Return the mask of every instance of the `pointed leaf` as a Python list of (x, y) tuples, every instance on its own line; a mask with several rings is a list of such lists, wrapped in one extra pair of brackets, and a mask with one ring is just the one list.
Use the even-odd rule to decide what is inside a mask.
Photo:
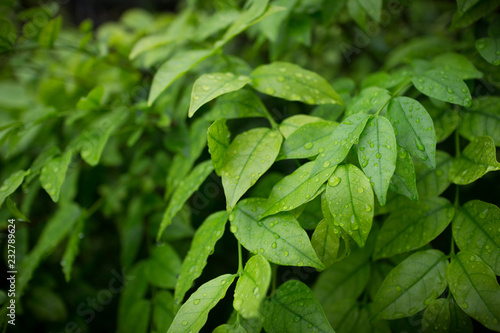
[(447, 275), (450, 290), (457, 303), (464, 312), (481, 323), (490, 330), (500, 331), (500, 287), (493, 271), (477, 256), (470, 252), (465, 251), (461, 251), (452, 259), (447, 271)]
[(174, 288), (176, 284), (177, 278), (181, 270), (181, 261), (178, 255), (172, 247), (167, 243), (163, 243), (153, 248), (147, 263), (147, 276), (149, 283), (153, 286), (167, 289)]
[(295, 131), (304, 126), (308, 124), (313, 123), (324, 122), (324, 119), (318, 117), (307, 115), (300, 114), (296, 115), (286, 118), (279, 126), (279, 130), (283, 135), (285, 139), (292, 135)]
[(485, 37), (487, 38), (482, 38), (476, 41), (476, 48), (484, 59), (490, 63), (496, 66), (500, 66), (500, 38), (493, 39), (495, 38)]
[(452, 164), (449, 174), (451, 181), (456, 184), (463, 185), (469, 184), (477, 180), (490, 171), (500, 170), (500, 164), (496, 159), (496, 153), (495, 144), (492, 137), (482, 136), (475, 139), (463, 150), (461, 155)]
[(472, 99), (468, 87), (463, 81), (463, 80), (451, 73), (441, 70), (433, 69), (411, 78), (414, 85), (419, 91), (428, 96), (443, 101), (454, 104), (470, 107)]
[(30, 170), (25, 171), (23, 170), (19, 170), (10, 175), (7, 179), (5, 179), (0, 188), (0, 208), (3, 204), (3, 203), (8, 196), (15, 192), (15, 191), (22, 183), (25, 177), (26, 176), (30, 174)]
[(418, 252), (409, 257), (402, 262), (391, 271), (382, 284), (375, 298), (374, 303), (375, 312), (379, 319), (395, 319), (410, 316), (425, 308), (444, 291), (447, 285), (446, 274), (446, 270), (448, 263), (446, 256), (441, 252), (437, 250), (427, 250)]
[(234, 295), (233, 307), (245, 318), (255, 318), (260, 316), (260, 306), (266, 295), (271, 281), (271, 268), (269, 263), (262, 255), (255, 255), (248, 260), (242, 273), (236, 284)]
[(182, 263), (180, 274), (175, 287), (174, 301), (176, 306), (182, 302), (185, 294), (191, 287), (195, 279), (199, 277), (207, 263), (207, 259), (213, 251), (216, 243), (222, 237), (228, 217), (227, 213), (224, 211), (220, 211), (209, 215), (197, 230), (192, 240), (190, 248)]
[(435, 64), (438, 65), (440, 69), (450, 72), (459, 77), (463, 80), (474, 79), (479, 79), (483, 77), (483, 73), (476, 69), (474, 65), (468, 60), (466, 56), (456, 53), (445, 53), (436, 57), (431, 61)]
[(176, 189), (172, 196), (172, 198), (164, 213), (157, 236), (157, 241), (159, 240), (165, 228), (170, 225), (174, 217), (181, 209), (184, 204), (194, 192), (198, 190), (198, 189), (207, 177), (213, 170), (213, 166), (211, 161), (206, 161), (197, 165), (185, 179), (183, 179)]
[(307, 266), (314, 267), (320, 269), (325, 268), (317, 257), (310, 243), (308, 235), (300, 226), (296, 219), (290, 213), (284, 212), (263, 219), (258, 222), (258, 217), (264, 212), (266, 200), (258, 198), (249, 198), (239, 202), (234, 211), (230, 216), (231, 230), (240, 243), (248, 250), (256, 254), (258, 253), (265, 257), (268, 261), (282, 265)]
[(215, 171), (220, 177), (225, 155), (230, 143), (230, 133), (228, 128), (226, 124), (226, 119), (222, 118), (215, 121), (208, 129), (207, 136), (209, 151), (211, 155), (211, 159), (214, 166)]
[(396, 168), (394, 173), (390, 181), (390, 189), (395, 192), (403, 195), (415, 201), (418, 200), (418, 194), (416, 182), (416, 178), (414, 165), (410, 154), (409, 154), (402, 148), (398, 144), (398, 151), (396, 163)]
[(70, 236), (64, 253), (61, 262), (62, 269), (65, 276), (66, 282), (69, 282), (71, 278), (71, 274), (74, 261), (79, 252), (79, 245), (81, 240), (83, 237), (84, 218), (80, 218), (77, 222)]
[(311, 239), (311, 243), (318, 257), (323, 263), (327, 267), (331, 266), (335, 262), (338, 260), (338, 254), (340, 242), (339, 234), (335, 232), (333, 227), (327, 221), (323, 219), (318, 224), (315, 229)]
[(425, 103), (426, 109), (433, 120), (436, 136), (437, 143), (442, 142), (450, 136), (458, 126), (461, 118), (457, 110), (447, 104), (445, 108), (439, 108), (434, 105), (430, 103)]
[(178, 333), (199, 332), (207, 321), (209, 311), (216, 306), (219, 301), (223, 298), (237, 275), (225, 274), (209, 281), (199, 287), (182, 306), (177, 313), (167, 333)]
[(260, 99), (252, 90), (246, 89), (242, 89), (228, 93), (219, 97), (210, 111), (204, 114), (204, 118), (208, 120), (216, 120), (222, 118), (230, 119), (254, 117), (266, 117), (267, 110)]
[(243, 75), (236, 76), (232, 73), (220, 73), (204, 74), (195, 81), (191, 96), (191, 101), (188, 116), (192, 117), (197, 110), (203, 105), (216, 98), (217, 97), (230, 92), (236, 91), (242, 88), (247, 84), (251, 82), (250, 78)]
[(38, 41), (40, 46), (49, 48), (53, 46), (60, 32), (62, 25), (62, 18), (63, 17), (59, 16), (45, 23), (38, 37)]
[(471, 108), (463, 110), (459, 131), (461, 135), (471, 141), (475, 138), (481, 136), (490, 136), (494, 141), (496, 146), (500, 146), (500, 108), (497, 106), (500, 105), (500, 97), (494, 96), (486, 96), (474, 100)]
[(464, 313), (452, 299), (439, 298), (435, 300), (428, 306), (424, 312), (422, 320), (422, 328), (424, 333), (436, 332), (437, 333), (472, 333), (473, 329), (472, 322), (468, 316)]
[(395, 130), (398, 144), (411, 154), (420, 159), (431, 169), (435, 168), (436, 137), (433, 120), (422, 105), (416, 100), (406, 97), (397, 97), (390, 102), (388, 109), (388, 116)]
[(59, 200), (59, 196), (60, 190), (65, 178), (67, 169), (71, 161), (72, 154), (70, 150), (61, 156), (53, 159), (42, 168), (40, 176), (40, 182), (42, 186), (50, 196), (53, 201), (56, 202)]
[(364, 246), (366, 240), (371, 229), (374, 213), (374, 195), (368, 179), (363, 172), (353, 165), (349, 164), (338, 166), (331, 178), (329, 179), (326, 191), (326, 199), (328, 202), (329, 209), (333, 217), (333, 223), (346, 231), (356, 242), (360, 247)]
[(264, 311), (265, 315), (264, 328), (268, 333), (281, 332), (328, 332), (335, 333), (329, 324), (321, 307), (313, 292), (303, 283), (297, 280), (289, 280), (279, 287), (273, 297), (264, 303)]
[(473, 200), (466, 203), (457, 213), (452, 223), (453, 236), (458, 247), (463, 251), (469, 251), (480, 257), (487, 264), (492, 268), (496, 275), (500, 275), (500, 230), (498, 226), (500, 223), (500, 208), (494, 205), (478, 200)]
[(396, 140), (392, 126), (388, 119), (384, 117), (372, 117), (368, 122), (360, 137), (358, 148), (358, 158), (364, 172), (368, 178), (381, 205), (385, 205), (387, 191), (389, 187), (389, 183), (396, 167), (397, 149)]
[(314, 72), (304, 69), (299, 66), (290, 63), (282, 62), (275, 62), (268, 65), (262, 65), (256, 68), (251, 75), (253, 87), (262, 93), (292, 101), (300, 101), (309, 104), (344, 104), (341, 98), (326, 80)]
[(230, 212), (241, 197), (269, 168), (274, 162), (278, 154), (282, 140), (282, 136), (278, 131), (265, 128), (255, 128), (237, 136), (230, 145), (227, 151), (222, 169), (222, 182), (226, 198), (227, 209)]

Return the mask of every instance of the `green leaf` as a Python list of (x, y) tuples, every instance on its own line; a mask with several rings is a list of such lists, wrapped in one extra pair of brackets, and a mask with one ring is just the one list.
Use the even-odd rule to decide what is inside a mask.
[(314, 72), (306, 70), (294, 64), (283, 62), (275, 62), (268, 65), (261, 65), (254, 70), (251, 75), (252, 83), (255, 89), (266, 94), (292, 101), (300, 101), (309, 104), (344, 104), (341, 98), (326, 80)]
[(177, 53), (170, 59), (160, 66), (154, 77), (148, 100), (148, 105), (151, 106), (161, 93), (169, 87), (173, 82), (181, 77), (190, 70), (197, 64), (212, 55), (213, 50), (192, 50), (190, 51), (185, 51)]
[(259, 198), (249, 198), (239, 202), (234, 211), (229, 217), (231, 224), (231, 231), (242, 245), (248, 250), (256, 254), (258, 253), (265, 257), (268, 261), (282, 265), (307, 266), (323, 269), (323, 265), (316, 255), (310, 243), (308, 235), (300, 226), (296, 219), (290, 213), (284, 212), (263, 219), (259, 221), (258, 218), (264, 212), (266, 200)]
[(315, 122), (306, 124), (300, 127), (288, 136), (288, 138), (284, 141), (278, 159), (307, 158), (320, 154), (322, 152), (331, 144), (330, 139), (331, 133), (340, 125), (335, 122), (320, 121), (322, 122)]
[(490, 330), (500, 331), (500, 287), (493, 271), (477, 256), (470, 252), (465, 251), (461, 251), (452, 259), (447, 271), (447, 275), (450, 290), (457, 303), (464, 312), (481, 323)]
[(159, 240), (165, 228), (171, 224), (173, 218), (181, 209), (184, 204), (189, 198), (201, 185), (207, 177), (213, 170), (212, 162), (210, 160), (201, 163), (196, 166), (186, 178), (181, 181), (172, 196), (172, 198), (164, 213), (157, 236), (157, 241)]
[(333, 223), (345, 230), (356, 242), (360, 247), (364, 246), (366, 240), (371, 229), (374, 213), (374, 195), (368, 179), (363, 172), (353, 165), (349, 164), (338, 166), (328, 182), (326, 190), (326, 198), (329, 209), (333, 217)]
[(412, 62), (410, 60), (417, 59), (427, 58), (430, 56), (440, 54), (449, 50), (453, 47), (450, 41), (441, 37), (436, 37), (436, 35), (426, 35), (425, 37), (413, 38), (390, 52), (386, 62), (386, 68), (392, 68), (399, 64)]
[(222, 169), (222, 182), (226, 198), (227, 210), (231, 211), (243, 194), (266, 172), (276, 159), (282, 142), (282, 136), (278, 131), (265, 128), (255, 128), (237, 136), (230, 145), (226, 153)]
[(66, 282), (69, 282), (71, 278), (71, 274), (74, 261), (79, 252), (79, 246), (80, 242), (83, 237), (83, 231), (85, 219), (80, 218), (77, 222), (70, 236), (63, 255), (61, 262), (62, 269), (65, 277)]
[(200, 276), (207, 263), (207, 259), (213, 251), (216, 243), (222, 237), (228, 217), (227, 213), (225, 211), (221, 211), (212, 214), (208, 217), (205, 220), (197, 230), (194, 236), (189, 250), (182, 263), (180, 274), (175, 287), (174, 299), (176, 306), (182, 302), (185, 294), (191, 287), (194, 280)]
[(208, 145), (211, 158), (215, 171), (220, 177), (221, 171), (223, 164), (225, 155), (230, 143), (230, 133), (228, 128), (226, 124), (226, 119), (222, 118), (217, 120), (208, 128), (207, 135)]
[(317, 193), (320, 188), (330, 177), (335, 169), (335, 166), (331, 167), (326, 167), (313, 174), (311, 171), (314, 165), (314, 162), (308, 162), (297, 169), (291, 174), (280, 180), (273, 188), (269, 197), (265, 211), (260, 218), (261, 218), (283, 211), (289, 211), (315, 198)]
[[(457, 111), (452, 107), (448, 105), (445, 107), (437, 107), (430, 103), (426, 103), (425, 107), (434, 122), (434, 126), (436, 135), (436, 141), (441, 142), (448, 138), (454, 131), (458, 126), (461, 118)], [(475, 101), (473, 100), (473, 106)]]
[(420, 198), (427, 197), (438, 196), (448, 188), (450, 184), (449, 175), (449, 171), (453, 162), (453, 158), (447, 153), (443, 151), (437, 151), (436, 156), (436, 168), (433, 170), (429, 170), (429, 168), (421, 162), (415, 160), (415, 166), (417, 181), (417, 189)]
[(452, 333), (456, 332), (465, 333), (473, 333), (473, 327), (472, 322), (470, 319), (458, 306), (452, 299), (439, 298), (435, 300), (425, 309), (422, 320), (422, 328), (424, 333), (429, 333), (433, 332), (440, 333)]
[(225, 274), (209, 281), (199, 287), (180, 308), (175, 317), (172, 324), (168, 330), (167, 333), (199, 332), (207, 321), (209, 311), (216, 306), (219, 301), (223, 299), (229, 287), (230, 287), (236, 276), (231, 274)]
[(422, 105), (417, 101), (411, 98), (405, 97), (397, 97), (390, 102), (388, 109), (388, 116), (396, 132), (396, 139), (399, 145), (407, 151), (424, 162), (430, 169), (434, 169), (436, 165), (435, 157), (436, 149), (436, 137), (433, 120)]
[(494, 205), (478, 200), (473, 200), (466, 203), (457, 213), (452, 223), (453, 236), (458, 247), (463, 251), (469, 251), (480, 257), (487, 264), (492, 268), (496, 275), (500, 275), (500, 231), (498, 228), (500, 221), (500, 208)]
[(247, 333), (247, 331), (244, 327), (237, 323), (233, 324), (235, 325), (225, 324), (221, 325), (215, 328), (212, 332), (213, 333)]
[(490, 63), (496, 66), (500, 66), (500, 38), (493, 39), (495, 38), (485, 37), (487, 38), (482, 38), (476, 41), (476, 48), (484, 59)]
[(477, 180), (490, 171), (500, 170), (500, 164), (496, 159), (496, 153), (495, 144), (492, 137), (482, 136), (475, 139), (467, 145), (460, 156), (452, 164), (449, 174), (450, 179), (453, 183), (461, 185), (469, 184)]
[(334, 332), (326, 318), (323, 310), (313, 292), (303, 283), (297, 280), (289, 280), (280, 286), (272, 297), (264, 303), (264, 311), (265, 315), (264, 328), (268, 333), (281, 332)]
[(222, 118), (230, 119), (254, 117), (266, 117), (267, 112), (266, 108), (260, 99), (252, 90), (246, 89), (241, 89), (236, 91), (225, 94), (218, 98), (217, 99), (213, 108), (202, 116), (206, 119), (213, 121)]
[(382, 8), (382, 0), (356, 0), (354, 1), (358, 1), (359, 5), (364, 8), (364, 9), (368, 15), (372, 17), (375, 21), (376, 22), (380, 23)]
[(161, 288), (174, 288), (176, 285), (177, 277), (181, 270), (181, 261), (175, 250), (167, 243), (160, 244), (152, 249), (147, 263), (147, 275), (149, 283), (153, 286)]
[(457, 0), (457, 9), (460, 15), (462, 15), (467, 11), (473, 6), (477, 4), (480, 0)]
[(54, 158), (42, 168), (40, 176), (40, 182), (42, 186), (50, 196), (53, 201), (57, 202), (59, 199), (60, 190), (65, 178), (68, 167), (71, 161), (72, 154), (70, 150), (61, 156)]
[(234, 10), (225, 10), (216, 12), (212, 15), (203, 21), (203, 24), (200, 24), (194, 34), (196, 39), (199, 41), (204, 41), (209, 37), (226, 28), (232, 23), (239, 17), (239, 13)]
[(62, 25), (62, 16), (59, 16), (47, 22), (43, 27), (38, 37), (38, 42), (40, 46), (50, 48), (53, 46), (60, 32)]
[(6, 204), (8, 209), (14, 218), (18, 220), (18, 221), (22, 221), (31, 222), (19, 209), (14, 201), (9, 197), (7, 197)]
[(346, 108), (345, 116), (347, 117), (357, 113), (363, 113), (374, 114), (390, 100), (391, 96), (388, 90), (383, 88), (375, 87), (369, 87), (364, 89), (355, 97), (350, 100)]
[(414, 165), (410, 154), (409, 154), (402, 148), (398, 144), (398, 152), (396, 162), (396, 168), (394, 173), (390, 181), (389, 188), (393, 191), (397, 193), (401, 194), (415, 201), (418, 200), (418, 194), (416, 182), (416, 178)]
[(421, 74), (413, 76), (411, 80), (416, 88), (422, 93), (430, 97), (446, 102), (463, 106), (470, 107), (472, 99), (468, 87), (463, 81), (463, 80), (451, 73), (442, 70), (432, 69)]
[(15, 43), (17, 36), (15, 28), (11, 21), (4, 18), (0, 18), (0, 50), (10, 50)]
[(30, 174), (30, 170), (25, 171), (23, 170), (19, 170), (10, 175), (7, 179), (5, 179), (0, 188), (0, 208), (3, 204), (3, 203), (8, 196), (15, 192), (15, 191), (22, 183), (25, 177), (26, 176)]
[(462, 119), (459, 129), (459, 133), (470, 141), (480, 136), (490, 136), (495, 142), (496, 146), (500, 146), (500, 108), (497, 107), (500, 103), (500, 97), (494, 96), (486, 96), (474, 99), (471, 109), (466, 109), (461, 113)]
[(175, 315), (174, 307), (174, 303), (172, 294), (168, 291), (164, 290), (159, 290), (154, 294), (153, 303), (153, 315), (152, 322), (158, 333), (167, 331), (171, 324)]
[(333, 227), (327, 221), (323, 219), (318, 224), (315, 229), (311, 238), (311, 243), (318, 257), (326, 267), (328, 267), (338, 260), (338, 253), (340, 244), (340, 240), (339, 236), (335, 231)]
[(245, 318), (254, 318), (260, 316), (260, 307), (262, 302), (266, 296), (271, 280), (271, 268), (269, 263), (262, 255), (255, 255), (248, 260), (237, 282), (234, 295), (233, 307)]
[(333, 143), (322, 153), (316, 158), (313, 172), (315, 172), (319, 169), (324, 168), (324, 165), (328, 164), (333, 165), (338, 165), (343, 161), (349, 152), (353, 144), (357, 143), (360, 135), (364, 129), (368, 120), (372, 118), (371, 115), (360, 113), (351, 116), (342, 121), (330, 136), (330, 143)]
[(77, 109), (82, 110), (90, 110), (97, 109), (101, 104), (103, 100), (105, 89), (104, 91), (104, 86), (100, 85), (99, 85), (95, 87), (87, 94), (89, 95), (85, 96), (84, 96), (80, 98), (76, 105)]
[(433, 59), (432, 63), (438, 66), (438, 68), (454, 74), (454, 75), (459, 77), (463, 80), (475, 79), (479, 79), (483, 77), (483, 73), (476, 69), (474, 65), (464, 55), (456, 53), (446, 53), (438, 56)]
[(369, 180), (381, 205), (385, 205), (387, 191), (389, 187), (389, 183), (396, 167), (397, 150), (396, 139), (392, 126), (387, 118), (381, 116), (369, 119), (360, 137), (358, 148), (358, 158), (362, 168)]
[(448, 263), (446, 256), (441, 252), (437, 250), (427, 250), (418, 252), (407, 258), (393, 269), (386, 278), (382, 284), (375, 298), (374, 303), (375, 312), (378, 319), (394, 319), (411, 316), (425, 308), (444, 291), (447, 285), (446, 274), (446, 270)]
[(284, 138), (288, 139), (295, 131), (304, 126), (308, 124), (313, 123), (323, 122), (324, 120), (318, 117), (307, 115), (300, 114), (296, 115), (286, 118), (279, 126), (279, 131), (283, 134)]
[(357, 24), (359, 26), (363, 29), (365, 28), (366, 24), (366, 12), (362, 6), (360, 5), (359, 0), (347, 0), (347, 7), (349, 15)]
[(445, 198), (424, 198), (415, 203), (411, 202), (400, 210), (396, 210), (387, 218), (378, 234), (374, 255), (375, 259), (390, 257), (397, 254), (406, 252), (420, 248), (434, 239), (448, 226), (454, 215), (454, 208)]
[(203, 105), (216, 98), (217, 97), (230, 92), (236, 91), (242, 88), (251, 81), (249, 77), (242, 75), (235, 76), (234, 73), (220, 73), (204, 74), (195, 81), (191, 96), (191, 102), (188, 114), (191, 118), (197, 110)]

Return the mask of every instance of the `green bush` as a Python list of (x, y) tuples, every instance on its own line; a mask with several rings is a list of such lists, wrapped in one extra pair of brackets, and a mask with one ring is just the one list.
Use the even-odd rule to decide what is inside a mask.
[(497, 12), (498, 0), (417, 1), (403, 0), (315, 0), (183, 1), (177, 13), (151, 13), (137, 9), (127, 11), (118, 22), (109, 22), (95, 29), (89, 20), (75, 28), (62, 19), (58, 3), (41, 3), (39, 7), (24, 7), (11, 0), (0, 4), (0, 148), (1, 154), (0, 225), (4, 231), (4, 271), (17, 271), (15, 293), (7, 280), (0, 295), (2, 328), (12, 325), (9, 306), (15, 301), (15, 327), (21, 332), (201, 332), (445, 332), (500, 331), (500, 179), (496, 151), (500, 144), (500, 18)]

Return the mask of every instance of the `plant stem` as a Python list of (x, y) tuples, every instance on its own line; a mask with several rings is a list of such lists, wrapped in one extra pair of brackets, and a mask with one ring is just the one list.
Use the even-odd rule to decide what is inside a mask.
[(238, 266), (238, 275), (242, 275), (241, 274), (243, 270), (243, 266), (242, 253), (241, 245), (239, 241), (238, 242), (238, 261), (239, 259)]
[(272, 281), (271, 292), (271, 296), (274, 295), (276, 289), (277, 281), (277, 273), (278, 265), (274, 264), (272, 264)]

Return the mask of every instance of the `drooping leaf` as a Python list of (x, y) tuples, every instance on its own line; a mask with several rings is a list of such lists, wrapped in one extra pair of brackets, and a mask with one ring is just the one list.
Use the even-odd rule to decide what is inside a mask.
[(335, 232), (333, 227), (327, 221), (323, 219), (317, 225), (311, 238), (311, 243), (318, 257), (323, 263), (327, 267), (331, 266), (335, 262), (339, 259), (337, 259), (339, 249), (340, 241), (339, 235)]
[(242, 75), (236, 76), (232, 73), (228, 72), (229, 73), (220, 73), (204, 74), (195, 81), (191, 96), (191, 101), (188, 116), (192, 117), (197, 110), (203, 105), (221, 95), (239, 90), (252, 81), (246, 76)]
[(406, 97), (397, 97), (390, 102), (388, 109), (388, 115), (391, 122), (395, 129), (397, 143), (407, 151), (420, 159), (431, 169), (435, 168), (436, 137), (433, 120), (422, 105), (416, 100)]
[(377, 240), (374, 253), (374, 258), (383, 258), (390, 257), (397, 254), (420, 248), (435, 238), (448, 226), (454, 215), (454, 208), (445, 198), (421, 198), (418, 202), (410, 203), (401, 209), (393, 212), (384, 222), (381, 229), (378, 234)]
[(490, 136), (494, 141), (496, 146), (500, 146), (500, 108), (497, 106), (500, 105), (500, 97), (494, 96), (487, 96), (474, 99), (474, 100), (470, 109), (463, 110), (461, 124), (460, 122), (459, 133), (470, 141), (480, 136)]
[(363, 172), (353, 165), (339, 165), (328, 181), (326, 192), (326, 198), (328, 206), (333, 218), (333, 223), (346, 231), (356, 242), (360, 247), (364, 246), (366, 240), (371, 229), (374, 212), (374, 195), (371, 187), (370, 182)]
[(269, 261), (280, 265), (307, 266), (323, 269), (323, 265), (316, 255), (309, 240), (307, 233), (302, 229), (296, 219), (289, 212), (283, 212), (263, 219), (259, 221), (258, 218), (264, 212), (266, 200), (258, 198), (249, 198), (239, 202), (234, 211), (229, 217), (231, 224), (231, 230), (243, 247), (256, 254), (261, 254)]
[(482, 38), (476, 41), (476, 48), (484, 59), (490, 63), (496, 66), (500, 66), (500, 38), (495, 39), (490, 37), (485, 37), (487, 38)]
[(480, 178), (485, 174), (491, 171), (500, 170), (500, 164), (496, 159), (496, 154), (495, 143), (491, 137), (482, 136), (475, 139), (467, 145), (460, 156), (453, 163), (449, 172), (449, 177), (453, 183), (461, 185), (469, 184)]
[(459, 77), (463, 80), (474, 79), (479, 79), (483, 77), (483, 73), (476, 69), (475, 67), (464, 55), (456, 53), (445, 53), (435, 57), (432, 61), (432, 63), (438, 65), (440, 69), (450, 72)]
[(242, 89), (228, 93), (219, 97), (210, 111), (206, 112), (203, 116), (205, 119), (213, 121), (222, 118), (230, 119), (254, 117), (266, 117), (266, 113), (267, 111), (264, 105), (260, 99), (252, 90), (246, 89)]
[(428, 96), (443, 101), (454, 104), (470, 107), (472, 99), (468, 87), (463, 81), (463, 80), (451, 73), (441, 70), (433, 69), (412, 77), (412, 81), (414, 85), (419, 91)]
[(393, 269), (386, 278), (382, 284), (375, 298), (374, 303), (375, 313), (379, 319), (395, 319), (404, 317), (408, 317), (415, 314), (426, 307), (444, 291), (447, 285), (446, 274), (446, 270), (448, 263), (445, 255), (441, 252), (437, 250), (428, 250), (418, 252), (407, 258)]
[(447, 275), (450, 290), (457, 303), (464, 312), (481, 323), (490, 330), (500, 331), (500, 287), (494, 273), (480, 258), (471, 252), (461, 251), (452, 259), (447, 271)]
[(71, 161), (72, 153), (69, 151), (58, 157), (54, 158), (42, 168), (40, 176), (40, 182), (42, 186), (50, 196), (53, 201), (57, 202), (59, 199), (60, 190), (65, 178), (68, 167)]
[(228, 128), (226, 124), (226, 118), (222, 118), (215, 121), (208, 129), (207, 136), (209, 151), (211, 155), (211, 159), (214, 166), (215, 171), (220, 177), (225, 155), (230, 143), (230, 133)]
[(283, 62), (275, 62), (268, 65), (262, 65), (256, 68), (251, 74), (252, 84), (254, 88), (263, 93), (292, 101), (300, 101), (309, 104), (344, 104), (341, 98), (326, 80), (314, 72), (302, 68), (294, 64)]
[(194, 280), (200, 276), (204, 268), (207, 263), (207, 259), (214, 249), (216, 242), (222, 237), (228, 217), (227, 213), (225, 211), (221, 211), (212, 214), (208, 217), (205, 220), (197, 230), (194, 236), (189, 250), (182, 263), (180, 274), (175, 287), (174, 299), (176, 307), (182, 302), (185, 294), (191, 287)]
[(397, 193), (401, 194), (415, 201), (418, 200), (418, 194), (416, 182), (416, 178), (414, 165), (410, 154), (407, 153), (407, 151), (398, 145), (398, 152), (396, 162), (396, 168), (394, 173), (390, 181), (389, 188), (393, 191)]
[(26, 176), (30, 174), (30, 170), (25, 171), (23, 170), (19, 170), (10, 175), (7, 179), (5, 179), (0, 188), (0, 208), (3, 204), (3, 203), (7, 197), (13, 193), (22, 183), (25, 177)]
[(60, 32), (62, 25), (62, 16), (57, 16), (57, 17), (47, 22), (43, 27), (38, 37), (38, 42), (40, 46), (49, 48), (53, 46)]
[(225, 274), (211, 280), (200, 286), (181, 307), (174, 318), (172, 324), (167, 332), (170, 333), (199, 332), (206, 322), (207, 320), (209, 311), (223, 298), (237, 275)]
[(422, 328), (424, 333), (429, 333), (433, 332), (440, 333), (452, 333), (456, 332), (465, 333), (472, 333), (473, 329), (472, 322), (468, 316), (464, 313), (452, 299), (439, 298), (435, 300), (425, 309), (422, 320)]
[(74, 261), (79, 252), (79, 246), (80, 242), (83, 237), (83, 229), (85, 220), (81, 217), (77, 222), (70, 236), (64, 253), (61, 262), (62, 269), (65, 276), (66, 282), (69, 282), (71, 278), (71, 274)]
[(289, 280), (280, 286), (272, 297), (264, 303), (264, 310), (265, 315), (264, 328), (268, 333), (279, 332), (334, 332), (327, 320), (323, 311), (314, 293), (303, 283), (297, 280)]
[(357, 113), (361, 113), (374, 114), (390, 100), (391, 96), (388, 90), (383, 88), (377, 87), (369, 87), (362, 90), (357, 96), (352, 98), (347, 104), (345, 115), (347, 117)]
[(186, 178), (182, 180), (176, 189), (169, 204), (166, 209), (161, 222), (157, 236), (157, 240), (159, 240), (165, 228), (171, 224), (173, 218), (180, 210), (184, 204), (189, 198), (201, 185), (206, 178), (213, 170), (213, 165), (210, 160), (201, 163), (196, 166)]
[(396, 139), (392, 126), (387, 118), (381, 116), (369, 119), (364, 130), (360, 136), (358, 147), (358, 158), (364, 172), (368, 178), (381, 205), (385, 205), (387, 191), (389, 187), (389, 183), (396, 167), (397, 150)]
[(288, 139), (295, 131), (304, 126), (311, 123), (323, 122), (324, 120), (318, 117), (308, 115), (298, 114), (300, 115), (295, 115), (287, 118), (279, 125), (279, 129), (285, 139)]
[(153, 248), (147, 262), (147, 277), (150, 284), (160, 288), (174, 288), (176, 285), (177, 277), (181, 271), (181, 261), (178, 255), (172, 247), (167, 242), (154, 247)]
[(500, 221), (500, 209), (495, 205), (478, 200), (473, 200), (466, 203), (457, 213), (452, 223), (453, 236), (458, 247), (463, 251), (469, 251), (480, 257), (484, 262), (490, 266), (497, 275), (500, 275), (500, 231), (498, 228)]
[(255, 128), (239, 135), (232, 141), (226, 153), (222, 169), (222, 182), (226, 198), (227, 209), (230, 212), (241, 197), (269, 168), (274, 162), (279, 152), (282, 140), (282, 136), (278, 131), (265, 128)]
[(267, 291), (271, 281), (271, 268), (269, 263), (262, 255), (255, 255), (248, 260), (242, 273), (237, 282), (234, 294), (233, 308), (241, 314), (241, 316), (248, 319), (258, 317), (260, 316), (260, 307), (267, 293)]

